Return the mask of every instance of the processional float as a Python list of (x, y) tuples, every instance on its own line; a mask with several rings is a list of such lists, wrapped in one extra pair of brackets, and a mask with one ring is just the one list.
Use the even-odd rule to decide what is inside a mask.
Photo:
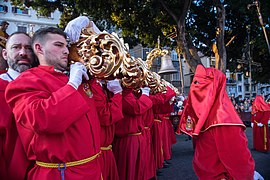
[(125, 44), (123, 39), (118, 37), (117, 33), (109, 33), (105, 31), (98, 34), (93, 33), (88, 29), (83, 29), (80, 36), (80, 40), (76, 43), (71, 45), (70, 50), (69, 58), (73, 61), (77, 62), (78, 61), (83, 63), (86, 67), (91, 75), (97, 78), (101, 79), (108, 80), (116, 78), (120, 79), (122, 86), (129, 88), (139, 89), (137, 88), (148, 86), (151, 94), (155, 94), (159, 92), (166, 92), (167, 86), (169, 86), (179, 94), (178, 90), (173, 85), (166, 81), (160, 78), (160, 76), (156, 73), (151, 71), (152, 62), (158, 55), (167, 54), (166, 52), (159, 52), (156, 50), (148, 54), (146, 62), (139, 58), (135, 58), (129, 54), (129, 49), (128, 44)]

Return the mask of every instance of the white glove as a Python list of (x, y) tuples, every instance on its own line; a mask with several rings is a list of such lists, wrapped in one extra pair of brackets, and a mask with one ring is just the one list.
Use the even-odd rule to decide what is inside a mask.
[(251, 127), (253, 128), (254, 124), (255, 123), (251, 123)]
[(92, 20), (91, 22), (88, 17), (84, 16), (79, 16), (68, 23), (64, 31), (67, 35), (69, 38), (71, 43), (76, 43), (79, 39), (82, 29), (85, 28), (90, 27), (91, 31), (92, 31), (97, 34), (101, 33), (100, 32), (100, 31)]
[(88, 27), (90, 22), (89, 18), (85, 16), (79, 16), (68, 23), (64, 31), (67, 35), (69, 38), (71, 43), (74, 43), (78, 41), (80, 36), (81, 32), (82, 29)]
[(145, 96), (149, 96), (150, 90), (150, 88), (148, 87), (143, 87), (142, 89), (141, 87), (142, 94), (147, 95)]
[(93, 33), (98, 34), (102, 33), (101, 32), (98, 27), (97, 27), (93, 21), (90, 21), (90, 29)]
[(257, 123), (258, 128), (259, 127), (263, 127), (263, 124), (261, 123)]
[(71, 65), (70, 68), (70, 75), (68, 84), (69, 84), (75, 88), (77, 90), (79, 86), (82, 82), (83, 75), (87, 81), (88, 79), (89, 81), (89, 77), (88, 77), (86, 68), (82, 63), (78, 62), (75, 62), (77, 63)]
[(264, 180), (264, 178), (256, 171), (254, 171), (254, 180)]
[(107, 86), (108, 90), (114, 93), (114, 94), (121, 93), (122, 92), (122, 88), (118, 79), (113, 79), (115, 80), (111, 80), (107, 82)]
[(175, 100), (175, 96), (173, 96), (169, 101), (170, 105), (174, 103)]

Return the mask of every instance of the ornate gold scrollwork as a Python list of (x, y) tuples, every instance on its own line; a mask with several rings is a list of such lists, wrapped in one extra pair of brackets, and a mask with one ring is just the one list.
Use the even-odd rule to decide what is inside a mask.
[(120, 78), (121, 82), (124, 87), (133, 88), (139, 88), (143, 86), (147, 86), (151, 88), (151, 93), (153, 94), (166, 91), (166, 85), (161, 81), (160, 77), (157, 73), (150, 71), (152, 64), (152, 60), (169, 52), (166, 50), (161, 50), (151, 51), (147, 57), (147, 61), (144, 61), (140, 58), (135, 58), (129, 54), (129, 50), (128, 45), (124, 43), (123, 39), (119, 38), (116, 33), (109, 33), (104, 31), (99, 34), (94, 34), (86, 29), (84, 29), (81, 34), (80, 39), (78, 43), (71, 46), (70, 53), (70, 59), (84, 63), (88, 70), (91, 75), (98, 78), (105, 79)]

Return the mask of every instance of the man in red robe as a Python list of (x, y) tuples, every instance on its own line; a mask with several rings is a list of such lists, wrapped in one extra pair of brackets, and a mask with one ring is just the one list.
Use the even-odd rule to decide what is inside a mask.
[(100, 153), (100, 126), (96, 110), (89, 83), (84, 81), (89, 79), (84, 65), (80, 63), (71, 64), (69, 78), (65, 73), (68, 63), (68, 57), (69, 51), (67, 47), (66, 35), (62, 30), (52, 27), (39, 29), (32, 37), (32, 45), (34, 52), (38, 58), (40, 65), (22, 73), (17, 79), (8, 85), (5, 96), (9, 105), (13, 110), (18, 130), (22, 143), (27, 154), (28, 159), (37, 162), (28, 174), (28, 180), (35, 180), (62, 179), (71, 180), (100, 180), (102, 177), (98, 157)]
[[(166, 140), (169, 140), (167, 134), (165, 134), (164, 135), (166, 126), (163, 118), (164, 114), (170, 113), (172, 109), (171, 108), (173, 106), (169, 106), (170, 108), (166, 108), (169, 103), (169, 100), (176, 95), (174, 91), (169, 87), (167, 87), (167, 92), (165, 93), (160, 93), (154, 96), (150, 96), (151, 99), (153, 103), (153, 105), (154, 121), (152, 131), (153, 145), (155, 162), (156, 166), (156, 170), (163, 168), (164, 162), (164, 141), (169, 142)], [(156, 98), (157, 96), (161, 96), (161, 98)]]
[(269, 150), (269, 144), (270, 146), (269, 139), (270, 141), (269, 132), (268, 123), (270, 119), (270, 107), (264, 100), (262, 96), (258, 95), (257, 95), (252, 105), (252, 117), (253, 137), (253, 146), (255, 150), (263, 152), (268, 152)]
[(106, 87), (103, 87), (100, 81), (95, 78), (91, 80), (91, 89), (93, 93), (93, 97), (95, 101), (95, 105), (97, 109), (101, 127), (101, 154), (99, 159), (101, 167), (102, 175), (104, 180), (117, 180), (119, 179), (117, 167), (114, 155), (112, 151), (112, 145), (114, 137), (115, 131), (115, 123), (116, 123), (123, 118), (122, 109), (122, 88), (120, 84), (118, 79), (108, 81)]
[(147, 146), (145, 136), (143, 136), (144, 126), (143, 114), (145, 114), (152, 106), (152, 102), (149, 97), (149, 93), (150, 89), (144, 88), (142, 91), (142, 95), (137, 97), (133, 92), (133, 88), (124, 88), (122, 93), (123, 99), (123, 112), (124, 118), (116, 123), (116, 129), (114, 142), (113, 149), (115, 156), (118, 168), (119, 178), (121, 180), (142, 180), (146, 179), (146, 165), (147, 161), (145, 157), (145, 150)]
[(226, 76), (221, 72), (214, 68), (205, 68), (201, 65), (198, 65), (190, 89), (188, 100), (181, 118), (178, 130), (178, 134), (181, 131), (191, 136), (196, 139), (196, 146), (193, 161), (193, 165), (195, 172), (199, 179), (204, 180), (218, 179), (253, 180), (254, 170), (254, 161), (247, 146), (247, 139), (244, 131), (245, 127), (232, 104), (226, 92)]
[(13, 114), (4, 97), (5, 90), (8, 84), (19, 76), (21, 72), (33, 67), (34, 61), (34, 54), (31, 47), (31, 38), (25, 33), (19, 32), (11, 34), (8, 40), (6, 45), (6, 49), (3, 49), (3, 58), (7, 61), (9, 66), (8, 70), (0, 75), (0, 133), (0, 152), (1, 150), (0, 159), (0, 175), (1, 179), (6, 180), (10, 179), (14, 180), (18, 179), (19, 180), (23, 179), (27, 177), (28, 167), (30, 166), (30, 162), (27, 158), (22, 146), (20, 138), (19, 138)]

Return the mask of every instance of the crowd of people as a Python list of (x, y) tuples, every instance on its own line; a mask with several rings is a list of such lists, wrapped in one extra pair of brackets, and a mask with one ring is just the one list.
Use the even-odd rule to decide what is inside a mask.
[[(45, 179), (78, 180), (90, 179), (119, 180), (145, 180), (156, 179), (160, 169), (167, 166), (172, 156), (171, 146), (177, 141), (170, 117), (175, 111), (181, 118), (177, 131), (178, 134), (184, 133), (193, 138), (195, 152), (193, 162), (194, 170), (199, 179), (252, 179), (256, 176), (253, 157), (247, 147), (247, 139), (244, 132), (245, 126), (237, 114), (229, 98), (225, 92), (225, 74), (213, 68), (204, 68), (201, 64), (197, 67), (188, 98), (179, 95), (175, 101), (176, 92), (167, 85), (166, 91), (151, 95), (149, 87), (131, 88), (123, 87), (118, 79), (99, 79), (90, 75), (82, 62), (76, 62), (70, 65), (68, 42), (77, 43), (82, 29), (87, 28), (94, 33), (101, 33), (94, 23), (83, 15), (69, 22), (64, 31), (58, 28), (52, 27), (41, 28), (34, 33), (33, 37), (21, 32), (16, 32), (3, 38), (5, 43), (2, 50), (3, 62), (7, 62), (8, 68), (1, 68), (0, 81), (0, 104), (1, 108), (0, 119), (0, 175), (3, 180), (16, 179), (20, 180)], [(258, 107), (254, 113), (253, 122), (259, 124), (258, 112), (266, 110)]]
[(0, 125), (1, 135), (0, 173), (1, 179), (85, 179), (106, 179), (117, 180), (136, 179), (140, 180), (156, 179), (156, 173), (172, 156), (171, 145), (176, 142), (173, 128), (169, 118), (170, 114), (173, 110), (173, 105), (170, 100), (175, 96), (175, 92), (169, 87), (164, 93), (150, 94), (150, 88), (144, 87), (137, 89), (122, 87), (118, 79), (105, 80), (91, 77), (82, 63), (78, 62), (70, 65), (68, 57), (69, 51), (67, 38), (75, 44), (78, 40), (80, 31), (84, 28), (89, 28), (95, 33), (99, 32), (97, 28), (87, 17), (81, 16), (69, 22), (65, 30), (53, 27), (41, 28), (34, 33), (33, 37), (21, 32), (16, 32), (6, 37), (5, 46), (2, 53), (4, 59), (8, 65), (8, 69), (2, 69), (0, 77), (1, 101)]

